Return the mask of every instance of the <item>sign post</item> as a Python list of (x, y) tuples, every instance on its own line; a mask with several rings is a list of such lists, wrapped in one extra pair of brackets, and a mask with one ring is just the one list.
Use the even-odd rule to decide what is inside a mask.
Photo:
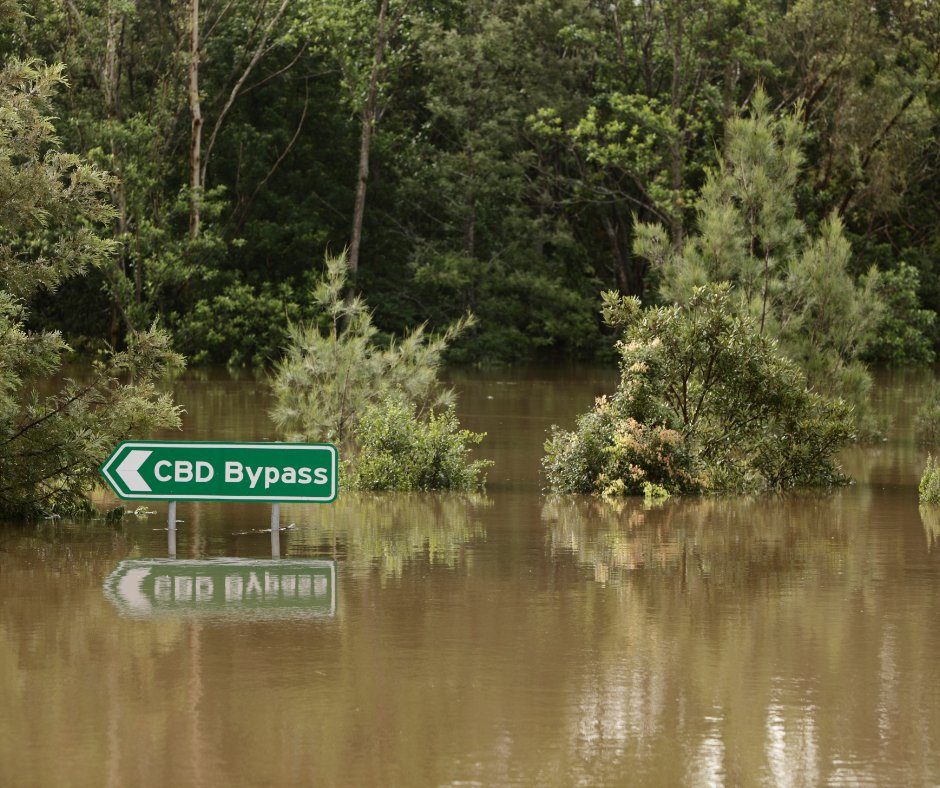
[(168, 543), (171, 556), (175, 555), (176, 529), (176, 502), (180, 500), (271, 502), (272, 555), (279, 556), (279, 502), (327, 503), (335, 500), (338, 488), (338, 456), (336, 446), (329, 444), (230, 442), (124, 441), (118, 446), (100, 468), (100, 472), (107, 483), (120, 498), (127, 500), (169, 500), (168, 523)]
[(279, 523), (280, 519), (279, 507), (279, 503), (273, 503), (271, 514), (271, 531), (272, 557), (279, 557), (280, 553)]
[(171, 558), (175, 558), (176, 554), (176, 514), (177, 502), (174, 500), (169, 503), (168, 510), (168, 553)]

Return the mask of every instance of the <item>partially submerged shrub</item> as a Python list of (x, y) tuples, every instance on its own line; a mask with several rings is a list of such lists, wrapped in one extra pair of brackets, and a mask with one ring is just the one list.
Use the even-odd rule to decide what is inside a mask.
[(634, 402), (619, 394), (598, 398), (593, 409), (579, 417), (574, 433), (554, 428), (543, 461), (551, 489), (557, 492), (590, 494), (595, 493), (611, 496), (644, 494), (644, 485), (651, 482), (672, 492), (689, 492), (698, 488), (691, 456), (678, 430), (674, 429), (665, 413), (657, 414), (644, 423), (637, 419)]
[(450, 342), (474, 321), (470, 314), (438, 336), (428, 335), (422, 326), (386, 347), (380, 346), (369, 308), (360, 298), (347, 296), (348, 269), (345, 255), (327, 259), (328, 271), (314, 294), (323, 312), (321, 324), (291, 326), (291, 343), (283, 360), (277, 365), (272, 383), (277, 403), (271, 417), (290, 439), (337, 442), (354, 467), (345, 479), (351, 487), (376, 490), (482, 489), (485, 479), (481, 471), (490, 463), (483, 461), (467, 462), (469, 447), (482, 441), (483, 435), (460, 429), (453, 408), (453, 392), (441, 386), (438, 377), (441, 355)]
[(469, 315), (439, 335), (430, 335), (422, 325), (399, 341), (382, 347), (369, 308), (359, 297), (347, 297), (348, 263), (345, 254), (327, 258), (327, 274), (317, 286), (314, 297), (323, 315), (323, 325), (316, 322), (292, 325), (285, 357), (276, 365), (272, 381), (276, 404), (272, 412), (272, 419), (291, 439), (346, 442), (354, 432), (357, 420), (369, 405), (383, 402), (388, 397), (404, 398), (422, 416), (432, 409), (446, 407), (453, 402), (453, 393), (440, 385), (438, 378), (441, 355), (449, 343), (474, 322)]
[[(28, 305), (38, 291), (52, 292), (65, 281), (93, 267), (105, 272), (113, 270), (115, 246), (107, 226), (115, 213), (106, 197), (113, 179), (80, 157), (62, 150), (50, 118), (52, 96), (64, 82), (63, 67), (8, 60), (0, 69), (0, 367), (0, 516), (31, 517), (45, 515), (86, 514), (93, 510), (89, 495), (99, 480), (98, 467), (121, 439), (179, 425), (179, 409), (159, 384), (165, 373), (183, 362), (171, 348), (168, 335), (156, 328), (136, 331), (125, 314), (128, 331), (126, 350), (105, 354), (81, 381), (65, 379), (57, 387), (49, 384), (62, 374), (62, 362), (70, 349), (58, 333), (30, 329)], [(122, 304), (118, 285), (112, 293), (116, 307)]]
[(479, 444), (485, 434), (460, 429), (452, 406), (439, 413), (432, 411), (426, 421), (418, 419), (414, 405), (400, 400), (388, 400), (380, 405), (369, 406), (361, 417), (355, 431), (355, 440), (359, 452), (349, 485), (357, 489), (379, 490), (440, 490), (473, 491), (482, 489), (485, 483), (484, 469), (492, 463), (485, 460), (468, 461), (468, 455), (472, 446)]
[(644, 493), (644, 497), (647, 502), (652, 502), (663, 501), (671, 497), (669, 491), (659, 485), (649, 482), (645, 482), (643, 487)]
[(574, 433), (553, 428), (543, 461), (551, 488), (558, 493), (644, 494), (646, 484), (656, 484), (671, 493), (742, 490), (827, 485), (844, 482), (832, 456), (851, 436), (851, 411), (844, 403), (807, 390), (801, 370), (777, 351), (776, 343), (758, 332), (749, 318), (733, 309), (729, 285), (709, 285), (696, 289), (686, 304), (641, 310), (638, 300), (605, 294), (604, 317), (609, 324), (624, 329), (624, 338), (618, 345), (621, 355), (621, 382), (615, 395), (598, 399), (593, 410), (579, 418)]
[(928, 455), (927, 463), (921, 478), (918, 489), (920, 502), (930, 504), (940, 503), (940, 464), (932, 455)]
[[(742, 315), (749, 315), (758, 332), (777, 341), (782, 352), (799, 365), (813, 391), (851, 403), (855, 439), (874, 439), (884, 428), (873, 415), (870, 403), (871, 377), (861, 358), (870, 350), (875, 357), (902, 361), (927, 357), (932, 315), (916, 308), (916, 276), (912, 269), (901, 269), (897, 274), (883, 275), (874, 267), (856, 280), (851, 274), (852, 249), (836, 212), (817, 224), (800, 218), (798, 195), (807, 131), (801, 112), (779, 115), (772, 110), (770, 97), (759, 88), (750, 102), (750, 115), (728, 119), (728, 140), (717, 165), (709, 169), (696, 203), (696, 230), (687, 234), (677, 249), (664, 226), (638, 223), (633, 252), (647, 259), (660, 278), (659, 297), (668, 302), (684, 304), (698, 286), (709, 283), (729, 282), (734, 296), (726, 306)], [(882, 344), (872, 344), (878, 334)]]

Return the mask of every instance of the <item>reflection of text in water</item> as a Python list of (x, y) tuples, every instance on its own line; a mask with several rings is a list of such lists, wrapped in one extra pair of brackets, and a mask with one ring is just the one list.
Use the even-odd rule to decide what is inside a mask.
[[(298, 600), (326, 596), (328, 592), (328, 578), (322, 575), (298, 574), (282, 574), (249, 572), (246, 578), (240, 574), (224, 576), (224, 598), (226, 602), (239, 602), (248, 599), (278, 601)], [(216, 578), (204, 575), (182, 576), (159, 575), (154, 577), (154, 598), (161, 603), (182, 602), (190, 603), (208, 602), (214, 599)]]

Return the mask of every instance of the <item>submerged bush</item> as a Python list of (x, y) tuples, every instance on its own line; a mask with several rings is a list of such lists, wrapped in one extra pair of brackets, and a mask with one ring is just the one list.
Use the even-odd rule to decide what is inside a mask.
[(426, 421), (419, 420), (414, 405), (400, 400), (388, 400), (380, 405), (370, 405), (362, 415), (355, 430), (355, 440), (359, 452), (350, 481), (350, 487), (367, 490), (440, 490), (473, 491), (482, 489), (485, 483), (484, 469), (492, 463), (485, 460), (467, 461), (472, 446), (480, 443), (486, 434), (460, 429), (452, 406), (439, 413), (432, 411)]
[(403, 339), (383, 347), (365, 302), (347, 294), (348, 269), (345, 255), (327, 259), (327, 274), (318, 286), (314, 297), (321, 310), (321, 321), (290, 327), (291, 341), (283, 360), (276, 367), (272, 383), (276, 400), (272, 418), (291, 440), (335, 441), (344, 455), (352, 458), (352, 469), (347, 478), (349, 486), (374, 490), (474, 490), (483, 488), (485, 461), (467, 462), (467, 451), (485, 436), (460, 429), (453, 408), (453, 392), (439, 384), (438, 371), (444, 349), (474, 320), (469, 315), (436, 337), (419, 327)]
[(927, 463), (921, 478), (918, 488), (920, 501), (929, 504), (940, 503), (940, 464), (932, 455), (928, 455)]
[(321, 321), (292, 325), (285, 356), (275, 367), (272, 383), (276, 403), (272, 413), (273, 420), (291, 439), (347, 442), (353, 434), (359, 417), (368, 407), (392, 397), (403, 399), (415, 407), (418, 417), (422, 417), (432, 409), (446, 407), (452, 403), (453, 393), (439, 384), (438, 373), (443, 350), (474, 321), (470, 315), (452, 325), (442, 335), (429, 335), (422, 325), (402, 339), (385, 346), (381, 344), (368, 307), (360, 297), (347, 297), (348, 265), (345, 255), (327, 258), (327, 272), (316, 288), (314, 299), (320, 309)]
[(647, 483), (660, 486), (670, 493), (744, 490), (829, 485), (845, 481), (835, 465), (834, 454), (851, 436), (851, 411), (844, 403), (807, 390), (802, 370), (779, 353), (775, 342), (760, 334), (749, 318), (734, 309), (729, 285), (709, 285), (696, 289), (686, 304), (642, 310), (637, 299), (605, 295), (604, 316), (608, 324), (625, 330), (618, 347), (621, 354), (621, 382), (614, 396), (599, 398), (592, 410), (579, 418), (574, 432), (553, 428), (543, 462), (551, 489), (556, 492), (616, 495), (644, 495)]

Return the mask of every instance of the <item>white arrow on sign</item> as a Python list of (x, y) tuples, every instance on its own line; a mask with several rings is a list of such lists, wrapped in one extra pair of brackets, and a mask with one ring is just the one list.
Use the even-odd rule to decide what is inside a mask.
[(139, 473), (139, 469), (153, 451), (143, 450), (131, 450), (114, 471), (125, 484), (129, 492), (150, 492), (151, 488)]

